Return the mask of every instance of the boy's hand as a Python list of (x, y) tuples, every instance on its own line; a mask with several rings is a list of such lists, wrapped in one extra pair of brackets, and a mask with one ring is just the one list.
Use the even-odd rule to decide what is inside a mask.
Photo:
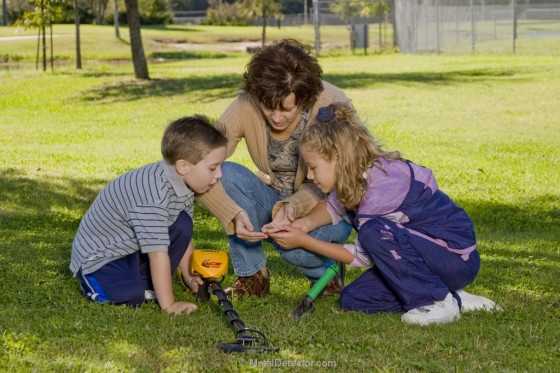
[(194, 293), (197, 293), (200, 285), (203, 285), (203, 280), (197, 275), (187, 275), (183, 277), (183, 281), (186, 286)]
[(179, 301), (181, 302), (176, 302), (172, 303), (169, 307), (163, 309), (168, 313), (177, 315), (182, 314), (184, 313), (189, 314), (193, 312), (198, 308), (195, 304), (187, 302), (183, 302)]
[(296, 248), (305, 247), (305, 242), (310, 236), (303, 230), (299, 228), (292, 226), (288, 225), (281, 228), (283, 230), (268, 234), (280, 247), (287, 250)]
[(262, 240), (268, 238), (268, 236), (261, 232), (254, 232), (254, 228), (250, 221), (249, 217), (246, 211), (242, 210), (236, 215), (234, 219), (236, 232), (237, 237), (246, 241), (253, 242), (257, 242)]

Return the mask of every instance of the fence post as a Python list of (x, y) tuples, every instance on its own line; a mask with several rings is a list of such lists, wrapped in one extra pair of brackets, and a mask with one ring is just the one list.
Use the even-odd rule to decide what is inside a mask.
[(436, 26), (437, 46), (437, 54), (440, 54), (440, 43), (441, 45), (440, 36), (440, 15), (439, 0), (437, 0), (435, 1), (436, 11)]
[(314, 18), (313, 16), (314, 21), (315, 41), (315, 49), (316, 57), (319, 57), (320, 51), (320, 44), (319, 23), (319, 1), (317, 0), (313, 0), (313, 6)]
[(513, 54), (517, 53), (516, 52), (516, 46), (517, 26), (516, 5), (516, 0), (512, 0), (512, 50)]
[(474, 54), (476, 41), (475, 28), (475, 24), (474, 9), (473, 0), (470, 0), (471, 18), (471, 35), (472, 51)]

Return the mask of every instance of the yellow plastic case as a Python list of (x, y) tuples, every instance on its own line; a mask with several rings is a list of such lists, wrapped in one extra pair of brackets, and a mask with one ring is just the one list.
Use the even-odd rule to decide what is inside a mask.
[(223, 251), (203, 249), (194, 249), (191, 261), (191, 269), (192, 273), (196, 273), (203, 278), (210, 279), (218, 279), (227, 273), (228, 267), (228, 260), (227, 253)]

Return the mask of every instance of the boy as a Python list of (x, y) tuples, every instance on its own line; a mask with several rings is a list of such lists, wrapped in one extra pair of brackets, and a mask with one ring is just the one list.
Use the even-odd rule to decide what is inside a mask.
[(194, 194), (202, 194), (211, 189), (222, 176), (221, 165), (225, 159), (227, 139), (202, 114), (175, 120), (165, 130), (161, 145), (163, 160), (142, 167), (121, 175), (107, 185), (96, 198), (82, 220), (73, 243), (70, 268), (81, 281), (82, 292), (92, 301), (139, 306), (146, 300), (156, 299), (163, 310), (172, 314), (190, 313), (196, 309), (196, 305), (186, 302), (176, 302), (172, 289), (172, 274), (178, 266), (185, 282), (195, 291), (202, 280), (191, 274), (190, 263), (193, 247), (191, 240), (193, 231)]

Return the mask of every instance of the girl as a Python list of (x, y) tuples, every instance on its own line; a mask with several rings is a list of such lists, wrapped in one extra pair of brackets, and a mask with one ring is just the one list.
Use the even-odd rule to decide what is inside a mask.
[[(486, 298), (459, 291), (474, 280), (480, 265), (473, 225), (467, 213), (438, 188), (431, 170), (403, 159), (399, 152), (384, 152), (362, 123), (351, 105), (337, 103), (319, 109), (316, 121), (307, 127), (300, 140), (300, 152), (308, 167), (308, 176), (323, 193), (329, 193), (325, 203), (321, 203), (308, 215), (296, 220), (292, 224), (265, 232), (284, 248), (302, 247), (316, 253), (348, 264), (352, 267), (371, 267), (356, 280), (344, 289), (340, 296), (340, 306), (345, 309), (369, 312), (403, 312), (402, 321), (421, 325), (452, 322), (460, 317), (461, 302), (464, 311), (476, 309), (494, 309), (495, 303)], [(335, 224), (344, 219), (349, 221), (359, 233), (354, 245), (321, 242), (305, 233), (329, 223)]]

